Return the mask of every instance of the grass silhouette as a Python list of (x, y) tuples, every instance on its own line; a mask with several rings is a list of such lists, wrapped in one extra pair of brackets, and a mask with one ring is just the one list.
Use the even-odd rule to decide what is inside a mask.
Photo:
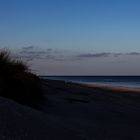
[(39, 77), (38, 77), (30, 71), (27, 65), (23, 62), (19, 60), (13, 59), (12, 58), (9, 51), (5, 50), (1, 50), (3, 51), (0, 51), (0, 96), (1, 96), (12, 99), (22, 104), (24, 104), (29, 105), (33, 107), (37, 107), (37, 105), (39, 102), (43, 100), (43, 96), (41, 88), (41, 83)]

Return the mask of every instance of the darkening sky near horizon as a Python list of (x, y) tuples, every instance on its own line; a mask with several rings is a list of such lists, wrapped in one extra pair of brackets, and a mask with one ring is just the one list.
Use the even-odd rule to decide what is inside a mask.
[(88, 75), (136, 75), (140, 74), (140, 0), (0, 0), (0, 48), (10, 48), (16, 57), (21, 58), (29, 64), (35, 73), (42, 74), (57, 75), (61, 74), (62, 75), (68, 74), (73, 75), (81, 74)]

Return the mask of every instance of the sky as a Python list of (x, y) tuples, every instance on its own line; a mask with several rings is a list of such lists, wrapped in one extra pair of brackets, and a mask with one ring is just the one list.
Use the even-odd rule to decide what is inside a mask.
[(17, 59), (21, 59), (28, 63), (33, 72), (43, 75), (140, 75), (140, 17), (140, 0), (0, 0), (0, 48), (8, 48)]

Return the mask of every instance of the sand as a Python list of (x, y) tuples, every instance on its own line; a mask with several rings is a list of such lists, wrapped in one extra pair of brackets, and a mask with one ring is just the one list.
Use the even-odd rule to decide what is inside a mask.
[(46, 140), (140, 140), (140, 93), (139, 89), (134, 89), (119, 87), (106, 87), (94, 85), (84, 85), (69, 83), (62, 81), (46, 80), (42, 80), (42, 87), (44, 91), (44, 101), (39, 104), (39, 110), (37, 110), (27, 106), (21, 105), (11, 100), (4, 98), (0, 97), (0, 139), (7, 140)]

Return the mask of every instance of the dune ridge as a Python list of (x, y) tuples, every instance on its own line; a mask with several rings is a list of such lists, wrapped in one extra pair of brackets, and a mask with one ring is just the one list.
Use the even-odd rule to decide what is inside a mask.
[(38, 110), (27, 105), (22, 105), (11, 100), (6, 98), (0, 97), (0, 108), (1, 112), (0, 117), (0, 139), (22, 140), (26, 139), (39, 140), (60, 140), (100, 140), (139, 140), (140, 138), (140, 101), (140, 95), (139, 91), (123, 90), (110, 87), (111, 89), (104, 87), (95, 86), (71, 83), (70, 82), (50, 80), (41, 80), (42, 89), (44, 97), (44, 101), (38, 104)]

